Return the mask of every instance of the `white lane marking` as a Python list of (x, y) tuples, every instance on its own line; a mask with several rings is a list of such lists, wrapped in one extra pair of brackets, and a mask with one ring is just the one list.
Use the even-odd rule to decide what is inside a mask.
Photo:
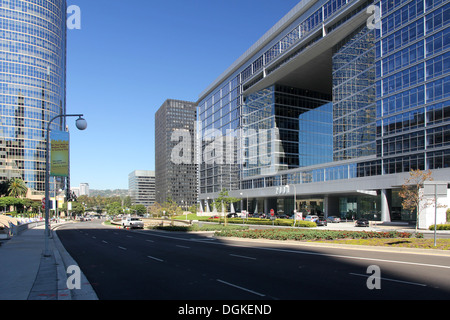
[(253, 257), (243, 256), (241, 255), (229, 254), (230, 256), (242, 258), (247, 259), (255, 260), (257, 259)]
[(152, 240), (145, 240), (148, 242), (154, 243), (154, 241)]
[[(411, 282), (399, 280), (386, 278), (379, 278), (382, 280), (394, 282), (398, 282), (401, 283), (414, 285), (418, 286), (422, 286), (426, 287), (427, 285), (424, 284)], [(351, 275), (366, 277), (370, 277), (368, 275), (352, 273), (348, 273)]]
[[(301, 251), (297, 250), (283, 249), (264, 247), (254, 247), (247, 245), (243, 245), (227, 243), (226, 244), (215, 242), (204, 242), (204, 243), (216, 245), (224, 245), (232, 247), (250, 248), (253, 249), (272, 251), (291, 253), (300, 254), (321, 256), (328, 257), (348, 259), (373, 261), (390, 263), (399, 264), (414, 265), (418, 266), (431, 267), (439, 268), (450, 269), (450, 266), (419, 263), (409, 262), (403, 261), (391, 260), (372, 258), (367, 258), (361, 257), (330, 254), (314, 252)], [(150, 234), (148, 233), (145, 234), (152, 236), (167, 238), (185, 241), (198, 242), (203, 242), (200, 240), (195, 240), (157, 234), (153, 233)]]
[(251, 293), (262, 297), (265, 296), (265, 295), (249, 289), (239, 286), (230, 283), (219, 279), (216, 279), (217, 281), (230, 286), (246, 291)]
[(177, 245), (176, 245), (176, 247), (189, 249), (191, 248), (187, 246)]
[(104, 240), (101, 241), (106, 244), (108, 243), (108, 242)]
[(163, 262), (163, 260), (155, 257), (149, 256), (148, 257), (148, 258), (161, 262)]
[(120, 246), (117, 247), (123, 250), (127, 250), (128, 249)]

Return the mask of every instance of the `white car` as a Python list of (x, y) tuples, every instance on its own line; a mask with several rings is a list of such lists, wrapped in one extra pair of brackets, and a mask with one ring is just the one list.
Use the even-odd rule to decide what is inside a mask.
[(307, 215), (305, 219), (305, 221), (308, 221), (315, 222), (320, 218), (316, 215)]
[(135, 228), (139, 228), (143, 229), (144, 228), (144, 224), (143, 221), (138, 218), (127, 217), (122, 219), (122, 226), (124, 227)]

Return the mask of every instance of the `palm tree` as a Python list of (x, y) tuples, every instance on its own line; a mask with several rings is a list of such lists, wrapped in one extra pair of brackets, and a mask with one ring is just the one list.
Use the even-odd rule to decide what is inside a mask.
[(26, 196), (28, 188), (23, 180), (19, 178), (13, 178), (9, 181), (8, 194), (8, 195), (12, 197), (19, 198), (25, 196)]

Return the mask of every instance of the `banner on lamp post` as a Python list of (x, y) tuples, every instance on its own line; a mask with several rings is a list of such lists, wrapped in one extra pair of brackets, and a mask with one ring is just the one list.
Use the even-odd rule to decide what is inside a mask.
[(69, 169), (69, 132), (59, 131), (51, 131), (51, 154), (50, 167), (51, 165), (50, 175), (55, 176), (64, 177), (68, 177)]

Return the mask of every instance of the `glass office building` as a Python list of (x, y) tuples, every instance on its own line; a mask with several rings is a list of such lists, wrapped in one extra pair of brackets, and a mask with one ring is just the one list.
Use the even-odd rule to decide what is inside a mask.
[[(234, 196), (242, 199), (238, 209), (248, 207), (250, 212), (268, 212), (272, 209), (290, 214), (293, 210), (346, 217), (367, 217), (374, 220), (416, 220), (415, 215), (402, 211), (398, 191), (411, 169), (432, 170), (436, 180), (450, 181), (450, 2), (438, 0), (371, 0), (367, 1), (345, 0), (302, 0), (207, 88), (200, 95), (198, 103), (199, 136), (201, 140), (198, 152), (203, 155), (199, 164), (200, 202), (210, 202), (224, 187)], [(225, 147), (233, 150), (234, 162), (205, 161), (205, 149), (210, 154), (215, 135), (226, 135), (232, 133), (234, 143)], [(320, 95), (318, 100), (298, 114), (291, 107), (305, 98), (304, 92), (314, 92)], [(277, 105), (277, 87), (290, 92), (289, 102)], [(262, 166), (260, 160), (269, 161), (272, 166)], [(261, 159), (251, 161), (251, 156)]]
[[(66, 15), (67, 5), (65, 0), (49, 0), (45, 1), (25, 0), (1, 0), (0, 5), (0, 154), (0, 179), (4, 180), (13, 177), (21, 177), (30, 189), (39, 192), (44, 191), (45, 167), (45, 145), (47, 122), (55, 116), (64, 113), (66, 108)], [(52, 123), (51, 130), (65, 130), (64, 119)]]

